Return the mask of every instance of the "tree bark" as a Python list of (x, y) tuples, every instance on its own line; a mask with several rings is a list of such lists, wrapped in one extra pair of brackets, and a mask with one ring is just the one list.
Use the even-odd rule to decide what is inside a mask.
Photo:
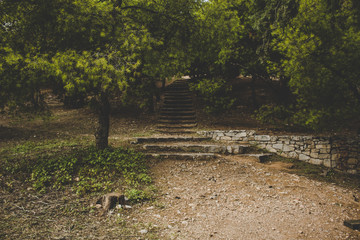
[(108, 147), (108, 141), (110, 122), (110, 105), (108, 97), (106, 93), (101, 93), (99, 97), (98, 95), (97, 101), (98, 125), (96, 129), (95, 135), (95, 139), (96, 147), (101, 150), (102, 150)]

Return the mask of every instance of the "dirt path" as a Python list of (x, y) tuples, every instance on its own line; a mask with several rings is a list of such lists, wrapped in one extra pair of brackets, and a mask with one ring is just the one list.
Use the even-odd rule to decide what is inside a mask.
[(158, 200), (157, 207), (150, 203), (134, 208), (130, 218), (144, 222), (157, 228), (162, 239), (306, 239), (360, 239), (360, 232), (349, 229), (342, 224), (345, 219), (360, 219), (360, 203), (356, 202), (353, 195), (359, 197), (359, 193), (327, 183), (319, 182), (300, 176), (283, 171), (284, 163), (277, 163), (266, 165), (260, 164), (249, 158), (239, 157), (226, 157), (225, 159), (210, 161), (160, 161), (152, 166), (153, 177), (161, 195)]

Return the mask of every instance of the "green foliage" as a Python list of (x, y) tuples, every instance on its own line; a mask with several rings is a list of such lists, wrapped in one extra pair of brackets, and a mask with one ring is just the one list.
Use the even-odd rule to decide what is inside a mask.
[[(74, 146), (72, 142), (61, 144), (56, 144), (56, 142), (49, 142), (44, 144), (27, 143), (1, 152), (3, 170), (0, 174), (7, 175), (11, 174), (17, 176), (22, 175), (27, 182), (28, 180), (37, 191), (44, 192), (48, 189), (62, 189), (67, 186), (72, 187), (73, 191), (80, 195), (93, 192), (97, 192), (110, 191), (119, 186), (119, 184), (124, 184), (128, 187), (137, 191), (143, 191), (142, 188), (151, 184), (151, 179), (147, 173), (147, 168), (144, 156), (140, 153), (136, 153), (134, 150), (121, 148), (100, 150), (96, 150), (93, 146), (82, 150), (77, 150), (69, 153), (51, 154), (43, 154), (44, 151), (62, 150), (64, 148)], [(150, 197), (150, 191), (142, 193)]]
[(214, 114), (227, 111), (231, 108), (235, 100), (228, 96), (231, 91), (231, 87), (227, 86), (225, 80), (217, 78), (215, 79), (203, 79), (196, 83), (191, 83), (189, 88), (193, 91), (197, 91), (204, 101), (206, 106), (205, 107), (205, 112)]
[(140, 202), (142, 201), (151, 199), (153, 196), (153, 192), (150, 192), (149, 189), (144, 190), (132, 188), (126, 190), (125, 194), (129, 200), (129, 201), (134, 202)]
[(256, 117), (260, 122), (269, 124), (273, 124), (277, 125), (277, 124), (281, 125), (281, 124), (289, 122), (292, 115), (288, 108), (285, 107), (280, 105), (281, 106), (275, 105), (263, 105), (261, 108), (256, 111)]
[(274, 46), (285, 55), (281, 66), (285, 75), (290, 79), (289, 85), (296, 96), (296, 104), (293, 119), (295, 123), (314, 129), (330, 128), (341, 124), (345, 121), (359, 117), (360, 111), (360, 94), (359, 90), (360, 82), (359, 77), (360, 73), (357, 64), (360, 59), (360, 42), (359, 13), (354, 1), (320, 1), (304, 0), (299, 2), (299, 12), (284, 29), (277, 29), (274, 33), (278, 38)]

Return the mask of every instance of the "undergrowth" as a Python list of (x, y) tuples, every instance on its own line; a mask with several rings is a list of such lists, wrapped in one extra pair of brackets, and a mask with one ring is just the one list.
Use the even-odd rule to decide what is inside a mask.
[(59, 190), (70, 189), (80, 195), (96, 192), (108, 192), (120, 189), (125, 189), (125, 193), (130, 201), (138, 201), (151, 198), (154, 190), (151, 186), (151, 179), (149, 175), (144, 155), (131, 149), (123, 148), (111, 148), (103, 150), (98, 150), (92, 146), (80, 146), (74, 142), (48, 142), (41, 144), (28, 142), (11, 148), (1, 150), (0, 154), (2, 167), (0, 171), (1, 175), (7, 177), (2, 180), (7, 182), (0, 184), (4, 187), (11, 188), (11, 184), (12, 178), (21, 181), (25, 181), (32, 185), (33, 188), (42, 193), (45, 193), (50, 190)]

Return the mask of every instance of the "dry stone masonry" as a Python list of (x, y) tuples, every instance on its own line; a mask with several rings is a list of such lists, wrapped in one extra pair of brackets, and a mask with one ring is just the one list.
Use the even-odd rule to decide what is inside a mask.
[(256, 145), (261, 148), (284, 157), (293, 158), (313, 164), (319, 165), (323, 165), (330, 168), (334, 168), (353, 174), (360, 173), (360, 137), (351, 138), (339, 137), (335, 136), (329, 137), (303, 136), (292, 136), (286, 135), (282, 136), (270, 135), (262, 135), (258, 134), (253, 130), (227, 130), (225, 131), (219, 130), (213, 131), (202, 131), (198, 133), (206, 137), (210, 137), (215, 140), (237, 142), (244, 142)]

